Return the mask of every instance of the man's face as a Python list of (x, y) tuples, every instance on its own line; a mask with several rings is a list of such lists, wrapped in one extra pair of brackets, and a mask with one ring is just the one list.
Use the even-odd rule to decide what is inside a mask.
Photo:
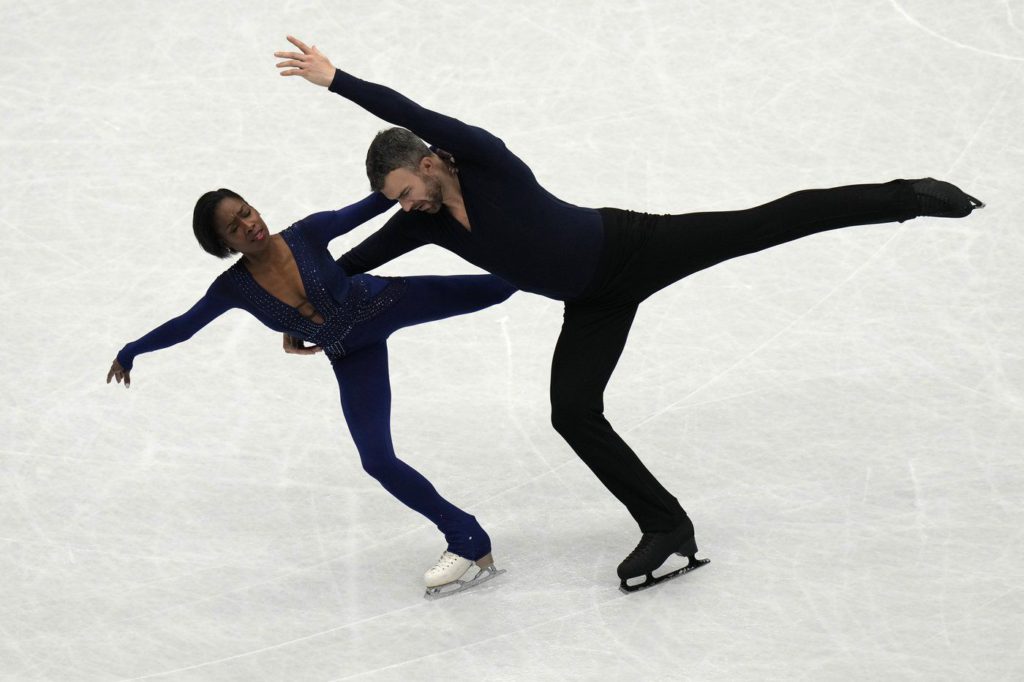
[(399, 168), (390, 172), (386, 177), (381, 191), (387, 198), (398, 201), (403, 211), (424, 211), (430, 213), (437, 213), (443, 205), (443, 195), (440, 180), (428, 173), (415, 171), (405, 168)]
[(256, 209), (244, 202), (232, 197), (226, 197), (217, 204), (214, 211), (214, 224), (218, 235), (225, 245), (243, 254), (260, 252), (269, 242), (269, 235), (267, 227)]

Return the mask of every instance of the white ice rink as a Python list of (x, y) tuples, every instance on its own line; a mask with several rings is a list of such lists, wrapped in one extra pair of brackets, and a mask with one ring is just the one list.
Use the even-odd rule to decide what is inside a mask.
[[(0, 681), (209, 680), (1024, 680), (1024, 239), (1024, 1), (1012, 0), (792, 0), (424, 2), (184, 2), (0, 0), (0, 341)], [(344, 206), (368, 193), (361, 159), (381, 121), (325, 90), (275, 74), (273, 51), (287, 48), (286, 32), (318, 45), (337, 66), (499, 134), (554, 194), (573, 203), (675, 213), (749, 207), (802, 188), (931, 176), (952, 180), (990, 205), (962, 221), (929, 218), (827, 233), (715, 267), (663, 291), (644, 304), (606, 398), (608, 417), (694, 518), (706, 569), (629, 597), (618, 592), (615, 566), (640, 538), (634, 523), (550, 427), (546, 379), (562, 313), (559, 303), (524, 293), (482, 313), (402, 331), (390, 340), (397, 452), (488, 528), (504, 576), (478, 591), (434, 603), (423, 600), (422, 574), (444, 549), (439, 532), (364, 474), (346, 429), (327, 358), (285, 356), (279, 337), (239, 310), (223, 316), (188, 343), (137, 359), (130, 391), (103, 381), (119, 347), (189, 307), (226, 265), (200, 251), (190, 230), (193, 202), (205, 190), (230, 186), (259, 208), (274, 232), (313, 211)], [(450, 253), (428, 246), (387, 265), (382, 275), (476, 272)], [(383, 224), (380, 218), (334, 243), (338, 255)]]

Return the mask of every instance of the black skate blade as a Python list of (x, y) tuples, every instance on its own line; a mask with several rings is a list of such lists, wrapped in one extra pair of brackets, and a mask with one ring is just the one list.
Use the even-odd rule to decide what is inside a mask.
[(630, 586), (626, 580), (622, 580), (619, 589), (624, 593), (629, 594), (650, 588), (684, 574), (695, 570), (709, 563), (710, 559), (697, 559), (693, 556), (689, 556), (687, 565), (658, 577), (654, 577), (652, 573), (647, 573), (645, 582), (635, 585)]
[(972, 204), (972, 210), (975, 210), (985, 208), (986, 204), (970, 195), (966, 195)]

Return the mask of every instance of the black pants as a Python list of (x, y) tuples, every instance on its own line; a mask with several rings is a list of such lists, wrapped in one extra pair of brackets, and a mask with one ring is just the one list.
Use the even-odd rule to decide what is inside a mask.
[(623, 503), (644, 532), (662, 532), (675, 528), (686, 515), (676, 498), (664, 488), (604, 418), (603, 393), (623, 349), (638, 305), (653, 293), (682, 278), (723, 261), (823, 231), (856, 225), (903, 221), (917, 216), (917, 200), (909, 183), (899, 180), (884, 184), (848, 186), (830, 189), (800, 191), (758, 207), (746, 210), (675, 215), (653, 215), (615, 209), (600, 209), (606, 239), (596, 274), (581, 297), (565, 304), (564, 322), (553, 356), (551, 386), (552, 424), (603, 484)]

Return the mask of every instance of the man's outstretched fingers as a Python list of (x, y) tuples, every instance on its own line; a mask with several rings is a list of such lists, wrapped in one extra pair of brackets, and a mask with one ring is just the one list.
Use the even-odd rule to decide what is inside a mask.
[(300, 40), (290, 35), (285, 38), (297, 47), (305, 54), (309, 54), (310, 48), (304, 43)]

